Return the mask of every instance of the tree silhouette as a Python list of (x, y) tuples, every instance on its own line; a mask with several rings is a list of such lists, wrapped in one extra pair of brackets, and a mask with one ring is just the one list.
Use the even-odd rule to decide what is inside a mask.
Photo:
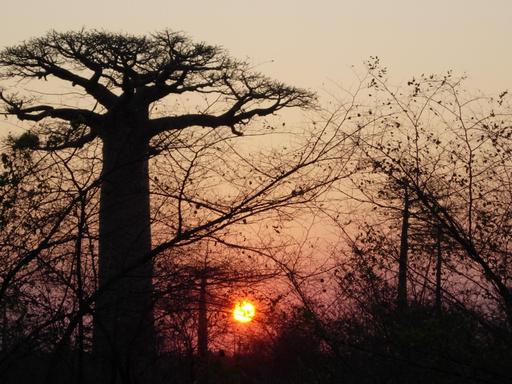
[[(21, 136), (15, 145), (36, 150), (56, 151), (69, 148), (81, 148), (98, 139), (102, 145), (102, 163), (99, 226), (99, 288), (101, 292), (96, 298), (94, 322), (94, 348), (98, 356), (112, 360), (118, 365), (141, 371), (143, 367), (140, 362), (150, 360), (154, 353), (154, 332), (152, 320), (152, 264), (150, 260), (151, 244), (148, 158), (163, 148), (154, 149), (151, 140), (170, 131), (178, 131), (193, 127), (215, 128), (229, 127), (234, 135), (242, 135), (241, 128), (254, 117), (270, 115), (286, 107), (310, 107), (315, 100), (312, 93), (276, 82), (252, 71), (247, 63), (232, 59), (219, 47), (193, 42), (183, 34), (165, 31), (148, 36), (137, 36), (83, 30), (76, 32), (60, 33), (53, 31), (43, 36), (0, 51), (0, 78), (5, 80), (54, 81), (79, 88), (82, 96), (77, 105), (71, 105), (71, 96), (55, 104), (50, 97), (39, 103), (38, 93), (24, 92), (18, 87), (13, 91), (2, 90), (0, 97), (5, 106), (5, 113), (21, 120), (36, 122), (34, 128)], [(190, 93), (204, 97), (206, 108), (181, 113), (179, 108), (166, 115), (157, 115), (156, 102)], [(187, 237), (184, 229), (178, 236)]]
[[(378, 108), (372, 111), (373, 116), (379, 116), (381, 137), (377, 140), (370, 134), (366, 140), (366, 153), (374, 170), (401, 183), (405, 180), (426, 224), (432, 228), (437, 227), (438, 234), (431, 234), (435, 242), (439, 242), (439, 233), (443, 234), (444, 242), (451, 241), (450, 250), (462, 250), (464, 263), (457, 263), (454, 270), (467, 279), (471, 269), (481, 284), (474, 284), (482, 297), (492, 298), (495, 307), (507, 321), (506, 329), (512, 324), (512, 294), (508, 282), (510, 272), (503, 257), (506, 253), (502, 240), (508, 238), (510, 223), (509, 206), (502, 208), (502, 202), (510, 201), (509, 175), (510, 171), (510, 105), (505, 91), (497, 97), (473, 96), (462, 88), (462, 79), (457, 78), (450, 72), (444, 75), (423, 75), (408, 82), (408, 88), (395, 90), (388, 84), (384, 68), (380, 67), (377, 59), (369, 64), (370, 86), (375, 97), (380, 94), (386, 96), (377, 102)], [(436, 277), (437, 300), (440, 301), (440, 271)], [(438, 259), (442, 257), (438, 249)]]

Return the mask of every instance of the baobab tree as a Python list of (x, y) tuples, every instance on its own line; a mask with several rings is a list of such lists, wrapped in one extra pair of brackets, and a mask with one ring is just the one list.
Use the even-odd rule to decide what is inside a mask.
[[(52, 31), (45, 35), (2, 50), (0, 54), (0, 78), (5, 81), (0, 97), (5, 107), (5, 114), (34, 124), (18, 144), (34, 150), (55, 151), (85, 147), (91, 143), (100, 141), (102, 145), (102, 161), (99, 224), (99, 293), (95, 300), (94, 323), (94, 348), (98, 356), (113, 360), (117, 366), (141, 370), (140, 361), (147, 361), (154, 353), (154, 330), (152, 316), (152, 274), (151, 247), (149, 178), (148, 158), (162, 149), (152, 147), (152, 139), (189, 128), (230, 129), (233, 135), (243, 135), (242, 127), (256, 117), (270, 115), (286, 107), (307, 108), (314, 103), (315, 97), (311, 92), (284, 85), (252, 71), (247, 63), (230, 58), (221, 48), (194, 42), (182, 34), (166, 31), (147, 36), (139, 36), (82, 30), (62, 33)], [(206, 107), (189, 112), (179, 108), (164, 115), (158, 115), (155, 106), (159, 101), (179, 98), (185, 94), (204, 98)], [(46, 90), (57, 86), (61, 95), (57, 102), (48, 95), (41, 101), (41, 94), (22, 88), (19, 83), (48, 81)], [(73, 104), (71, 94), (81, 94), (80, 102)], [(185, 239), (189, 234), (182, 228), (176, 237)], [(61, 92), (63, 83), (68, 90)]]

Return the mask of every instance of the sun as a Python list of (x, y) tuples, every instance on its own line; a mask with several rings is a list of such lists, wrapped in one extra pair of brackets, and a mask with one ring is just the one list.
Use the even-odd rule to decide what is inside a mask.
[(235, 320), (242, 323), (246, 323), (252, 321), (255, 315), (256, 310), (254, 305), (248, 301), (240, 301), (235, 304), (233, 311), (233, 316)]

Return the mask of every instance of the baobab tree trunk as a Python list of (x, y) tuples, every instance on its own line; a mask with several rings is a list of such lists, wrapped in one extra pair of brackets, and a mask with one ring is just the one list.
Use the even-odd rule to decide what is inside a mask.
[(410, 204), (408, 188), (404, 187), (404, 202), (402, 214), (402, 219), (401, 238), (399, 260), (398, 285), (397, 305), (399, 309), (403, 309), (407, 307), (408, 303), (407, 284), (408, 262), (408, 239), (410, 210)]
[(101, 292), (96, 302), (94, 321), (94, 353), (103, 363), (101, 378), (109, 382), (148, 383), (148, 370), (154, 358), (155, 340), (152, 312), (152, 262), (144, 261), (151, 249), (148, 161), (149, 140), (137, 131), (133, 121), (125, 124), (114, 124), (115, 129), (103, 135), (103, 163), (100, 205), (99, 262), (99, 288)]

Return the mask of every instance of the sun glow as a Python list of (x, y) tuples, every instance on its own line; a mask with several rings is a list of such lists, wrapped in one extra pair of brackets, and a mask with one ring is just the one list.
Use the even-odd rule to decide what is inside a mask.
[(248, 301), (242, 301), (236, 303), (233, 310), (233, 316), (235, 320), (242, 323), (246, 323), (252, 321), (255, 315), (256, 310), (254, 305)]

